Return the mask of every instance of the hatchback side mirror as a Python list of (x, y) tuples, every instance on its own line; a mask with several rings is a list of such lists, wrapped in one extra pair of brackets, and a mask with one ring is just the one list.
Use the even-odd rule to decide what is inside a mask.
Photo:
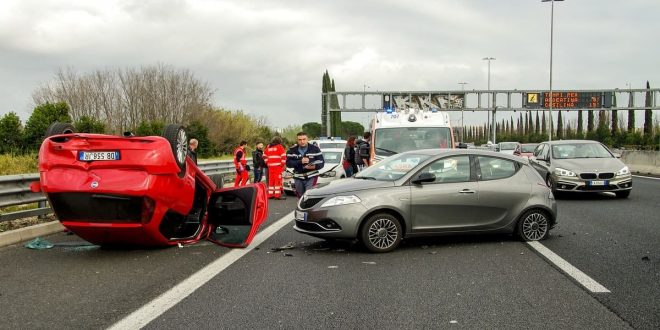
[(414, 179), (411, 182), (414, 184), (421, 184), (425, 182), (433, 182), (436, 180), (436, 176), (434, 174), (430, 173), (426, 172), (428, 173), (422, 173)]

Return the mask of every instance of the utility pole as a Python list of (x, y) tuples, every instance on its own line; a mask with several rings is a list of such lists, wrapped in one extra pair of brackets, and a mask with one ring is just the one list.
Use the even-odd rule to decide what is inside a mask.
[[(461, 109), (461, 142), (465, 142), (464, 139), (464, 110), (463, 112), (465, 105), (465, 95), (463, 92), (463, 103)], [(460, 83), (457, 83), (461, 85), (461, 89), (464, 93), (464, 86), (469, 83), (465, 82), (459, 82)]]
[[(491, 138), (494, 137), (494, 126), (490, 121), (490, 115), (492, 99), (492, 95), (490, 92), (490, 72), (491, 60), (496, 60), (495, 58), (491, 57), (486, 57), (481, 60), (485, 60), (488, 61), (488, 80), (487, 84), (488, 88), (488, 95), (489, 93), (488, 100), (488, 117), (487, 121), (490, 126), (491, 124), (491, 134), (490, 132), (491, 137), (490, 140), (494, 140)], [(491, 142), (495, 143), (495, 140)], [(493, 120), (494, 122), (494, 117)]]

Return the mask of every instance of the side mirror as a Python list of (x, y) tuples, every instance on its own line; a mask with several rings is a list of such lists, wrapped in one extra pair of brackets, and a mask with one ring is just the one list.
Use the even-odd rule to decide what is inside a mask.
[(469, 146), (465, 143), (461, 142), (458, 144), (458, 148), (461, 149), (467, 149), (468, 147)]
[(412, 184), (421, 184), (425, 182), (433, 182), (436, 180), (436, 176), (434, 174), (430, 173), (422, 173), (410, 182), (414, 183)]

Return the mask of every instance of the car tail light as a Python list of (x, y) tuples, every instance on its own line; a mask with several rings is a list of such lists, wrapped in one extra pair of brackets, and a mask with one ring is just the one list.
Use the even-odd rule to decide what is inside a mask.
[(155, 208), (155, 201), (148, 197), (144, 197), (142, 200), (141, 213), (141, 221), (144, 225), (145, 224), (149, 223), (153, 215)]

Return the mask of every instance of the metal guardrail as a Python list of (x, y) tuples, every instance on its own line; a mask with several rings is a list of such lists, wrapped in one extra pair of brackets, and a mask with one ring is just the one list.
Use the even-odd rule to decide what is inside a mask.
[[(47, 204), (47, 199), (43, 193), (35, 193), (30, 191), (30, 184), (40, 179), (39, 173), (0, 176), (0, 208), (35, 203), (40, 203), (37, 208), (6, 213), (0, 213), (0, 222), (9, 221), (29, 217), (46, 215), (52, 213), (52, 209)], [(219, 174), (223, 174), (225, 182), (227, 182), (228, 174), (235, 174), (234, 166), (232, 160), (224, 160), (222, 161), (211, 161), (201, 162), (197, 165), (206, 175)]]

